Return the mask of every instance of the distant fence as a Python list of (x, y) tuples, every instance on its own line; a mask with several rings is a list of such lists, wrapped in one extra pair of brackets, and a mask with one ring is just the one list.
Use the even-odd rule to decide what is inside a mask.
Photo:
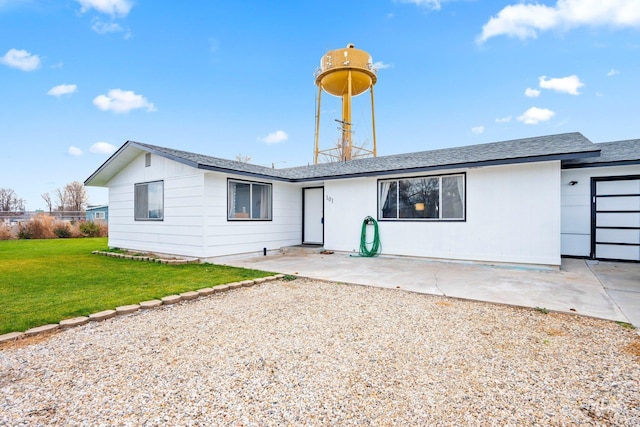
[(35, 211), (28, 211), (23, 213), (7, 212), (0, 212), (0, 223), (9, 224), (16, 224), (25, 222), (38, 215), (46, 215), (51, 216), (61, 221), (82, 221), (86, 219), (86, 211), (55, 211), (51, 212)]

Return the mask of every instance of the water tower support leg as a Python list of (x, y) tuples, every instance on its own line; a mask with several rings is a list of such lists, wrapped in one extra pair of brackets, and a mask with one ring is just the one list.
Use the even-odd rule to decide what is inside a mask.
[(314, 164), (318, 164), (319, 150), (319, 133), (320, 117), (321, 103), (322, 85), (318, 85), (319, 89), (317, 99), (318, 99), (316, 108), (316, 118), (315, 139), (314, 162)]
[(377, 157), (377, 150), (376, 137), (375, 124), (374, 103), (374, 92), (373, 85), (370, 86), (371, 101), (372, 123), (373, 148), (373, 157)]

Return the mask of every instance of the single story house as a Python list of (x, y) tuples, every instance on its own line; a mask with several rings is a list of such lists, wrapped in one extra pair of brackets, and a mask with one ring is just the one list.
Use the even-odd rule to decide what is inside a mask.
[[(270, 168), (131, 141), (127, 142), (85, 181), (85, 185), (109, 188), (109, 246), (206, 259), (226, 255), (255, 252), (302, 244), (319, 244), (332, 251), (358, 252), (363, 218), (370, 216), (378, 221), (382, 254), (484, 262), (560, 266), (562, 255), (609, 257), (600, 244), (616, 243), (611, 235), (596, 239), (596, 252), (591, 249), (590, 201), (589, 186), (596, 185), (597, 200), (613, 201), (612, 193), (600, 186), (604, 177), (626, 177), (630, 187), (623, 207), (631, 212), (623, 222), (596, 213), (597, 229), (612, 222), (622, 230), (631, 230), (628, 246), (636, 253), (613, 253), (615, 258), (638, 260), (638, 241), (640, 210), (631, 206), (640, 200), (637, 141), (595, 145), (578, 132), (493, 143), (279, 169)], [(611, 209), (605, 204), (597, 208)]]
[(108, 205), (97, 205), (95, 206), (88, 206), (85, 212), (87, 222), (88, 221), (108, 221)]

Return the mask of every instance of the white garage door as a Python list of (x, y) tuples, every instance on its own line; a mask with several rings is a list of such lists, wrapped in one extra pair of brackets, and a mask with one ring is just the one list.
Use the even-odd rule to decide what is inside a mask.
[(624, 176), (620, 177), (610, 177), (592, 178), (592, 254), (598, 259), (627, 260), (640, 261), (640, 176)]

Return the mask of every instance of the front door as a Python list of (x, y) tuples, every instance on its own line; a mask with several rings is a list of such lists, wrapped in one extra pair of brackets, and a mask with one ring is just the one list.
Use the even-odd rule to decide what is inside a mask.
[(303, 244), (324, 244), (324, 191), (323, 187), (317, 187), (313, 188), (303, 188)]

